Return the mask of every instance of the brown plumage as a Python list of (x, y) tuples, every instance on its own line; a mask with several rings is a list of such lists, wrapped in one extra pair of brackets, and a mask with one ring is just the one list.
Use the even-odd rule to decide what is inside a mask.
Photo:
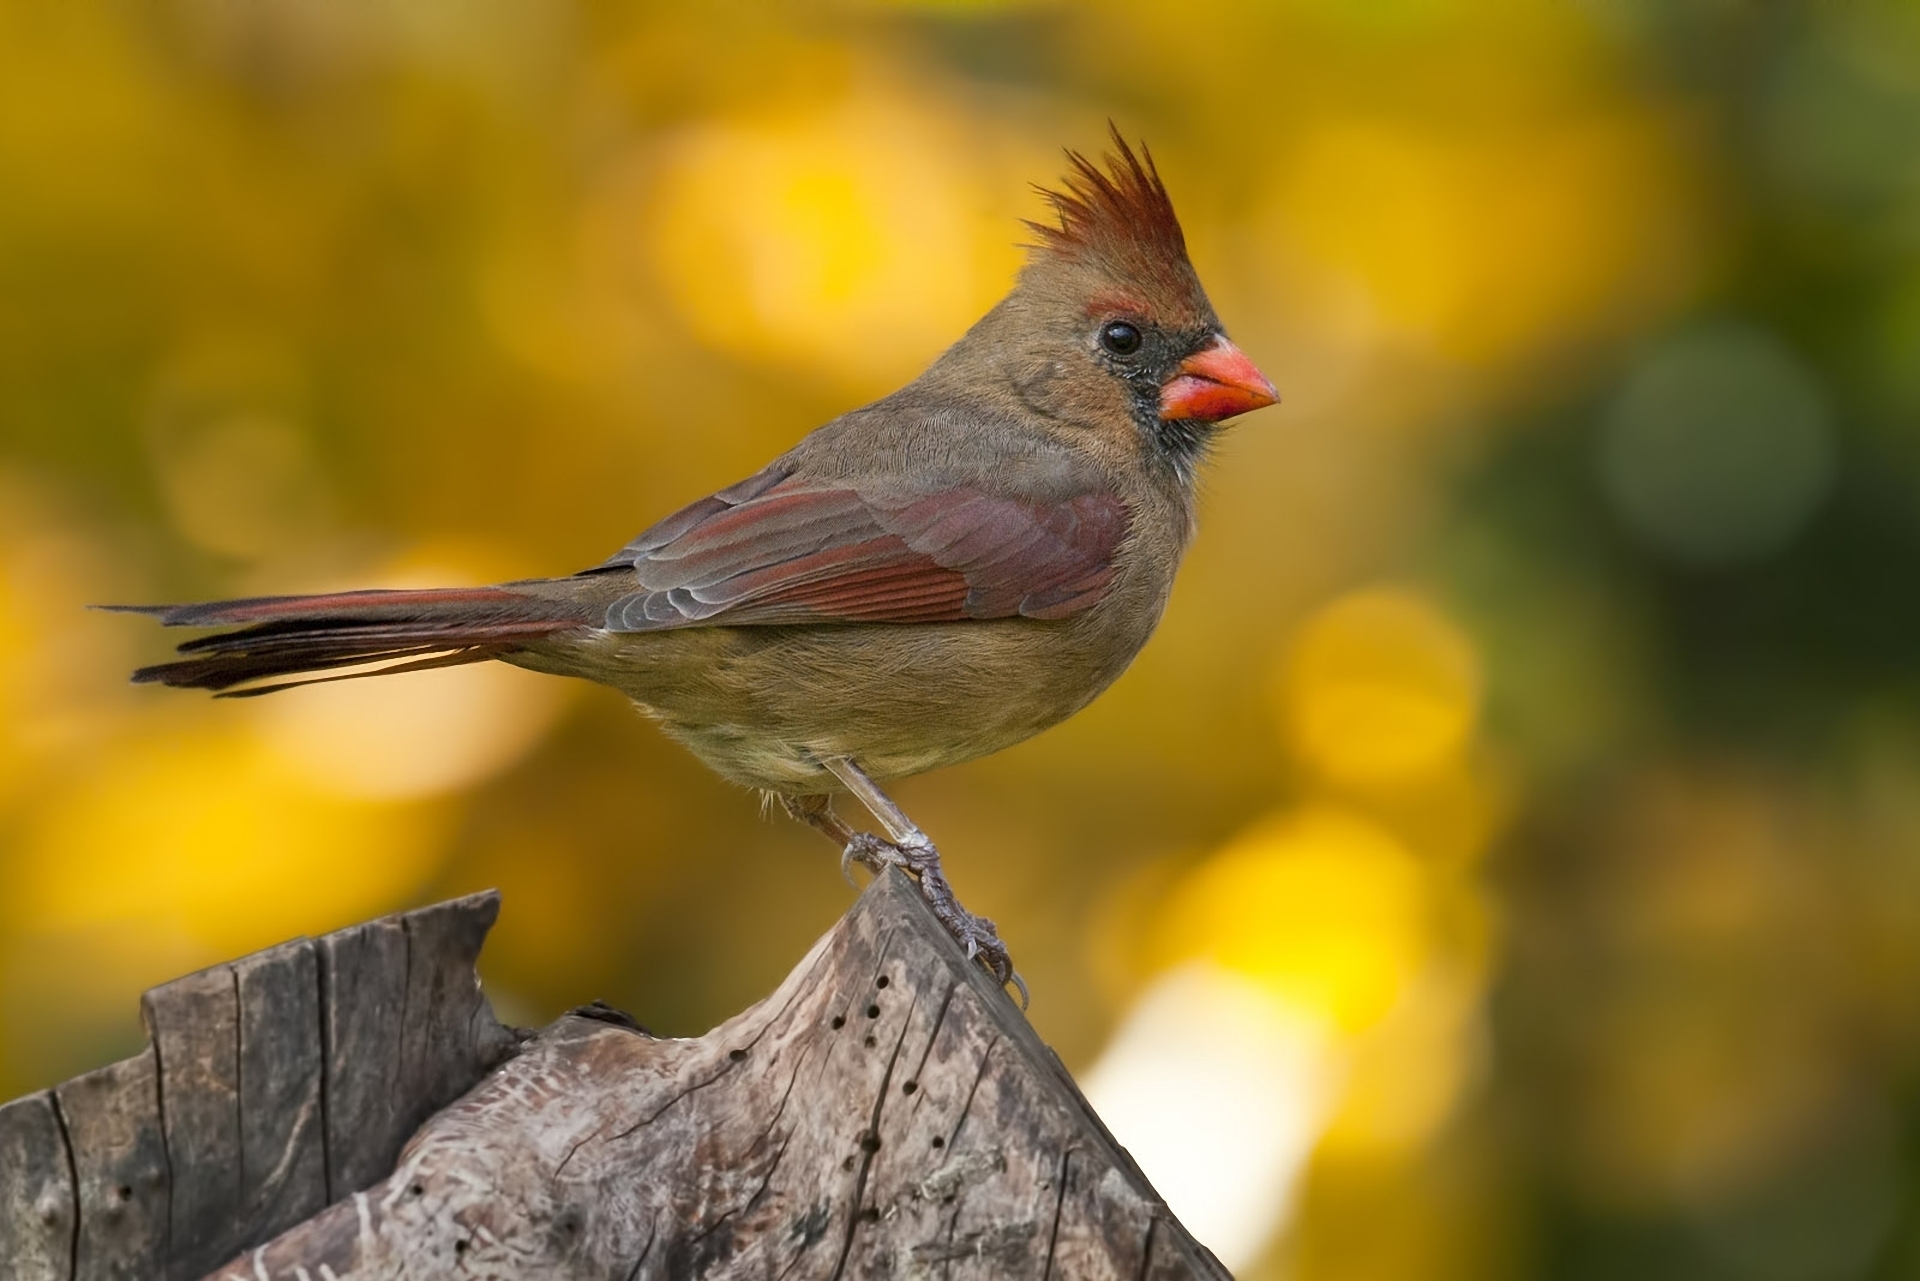
[[(874, 782), (973, 758), (1027, 738), (1084, 706), (1125, 668), (1156, 626), (1193, 524), (1193, 473), (1222, 419), (1274, 402), (1272, 387), (1225, 337), (1187, 257), (1179, 224), (1152, 162), (1117, 135), (1105, 172), (1072, 151), (1064, 191), (1048, 192), (1060, 225), (1041, 225), (1015, 289), (910, 385), (818, 428), (760, 472), (660, 521), (600, 566), (571, 576), (465, 589), (365, 592), (144, 609), (166, 624), (233, 628), (184, 643), (180, 660), (141, 669), (134, 678), (245, 696), (373, 662), (392, 672), (490, 659), (618, 687), (723, 776), (773, 793), (863, 862), (907, 866), (959, 938), (1005, 980), (1013, 973), (992, 926), (954, 903), (931, 845)], [(828, 809), (828, 796), (850, 790), (888, 828), (890, 842), (848, 829)]]

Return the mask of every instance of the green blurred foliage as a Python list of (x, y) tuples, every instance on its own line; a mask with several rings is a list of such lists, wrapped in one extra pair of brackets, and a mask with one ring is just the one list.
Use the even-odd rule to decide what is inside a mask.
[(1074, 721), (1002, 756), (901, 785), (898, 798), (941, 843), (965, 900), (1000, 921), (1035, 992), (1034, 1022), (1077, 1071), (1098, 1062), (1160, 976), (1199, 956), (1322, 1020), (1343, 1077), (1245, 1275), (1314, 1278), (1894, 1278), (1920, 1267), (1920, 10), (1913, 5), (1402, 0), (1099, 6), (1020, 2), (642, 6), (167, 2), (0, 6), (0, 1099), (50, 1083), (136, 1046), (140, 988), (254, 947), (487, 884), (507, 894), (483, 974), (503, 1015), (532, 1024), (599, 995), (665, 1033), (696, 1033), (765, 993), (849, 901), (827, 846), (700, 770), (611, 695), (517, 672), (449, 672), (232, 705), (123, 684), (163, 639), (85, 604), (563, 572), (594, 563), (661, 514), (748, 473), (808, 428), (907, 379), (1006, 287), (1061, 144), (1097, 149), (1107, 118), (1152, 144), (1219, 312), (1287, 400), (1232, 431), (1207, 476), (1202, 528), (1159, 636), (1119, 685)]

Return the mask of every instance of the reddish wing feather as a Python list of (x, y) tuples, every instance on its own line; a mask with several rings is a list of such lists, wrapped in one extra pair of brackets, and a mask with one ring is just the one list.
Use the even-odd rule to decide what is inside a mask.
[(1062, 618), (1098, 602), (1113, 576), (1112, 556), (1128, 525), (1120, 499), (1094, 492), (1053, 504), (1032, 503), (965, 488), (897, 499), (867, 497), (852, 488), (786, 487), (776, 480), (770, 485), (746, 482), (725, 493), (748, 493), (742, 501), (707, 500), (657, 526), (615, 560), (633, 564), (642, 587), (609, 607), (607, 625), (615, 631), (640, 631), (694, 624), (757, 625), (827, 621), (921, 623), (1009, 617)]

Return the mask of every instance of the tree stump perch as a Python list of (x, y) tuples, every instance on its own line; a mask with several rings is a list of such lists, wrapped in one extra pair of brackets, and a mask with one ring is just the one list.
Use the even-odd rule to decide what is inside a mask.
[(604, 1006), (578, 1010), (533, 1036), (500, 1027), (477, 987), (472, 967), (499, 906), (496, 894), (478, 895), (282, 946), (163, 985), (142, 1001), (151, 1044), (141, 1055), (0, 1107), (0, 1281), (92, 1281), (96, 1278), (243, 1281), (377, 1281), (426, 1278), (1220, 1278), (1228, 1275), (1171, 1215), (1010, 1000), (942, 931), (910, 881), (895, 871), (879, 879), (768, 998), (698, 1039), (656, 1039)]

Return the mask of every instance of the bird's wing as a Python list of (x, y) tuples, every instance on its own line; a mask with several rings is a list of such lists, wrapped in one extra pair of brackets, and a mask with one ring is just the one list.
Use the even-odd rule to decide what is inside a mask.
[(614, 631), (646, 631), (697, 624), (758, 625), (821, 622), (927, 623), (1014, 617), (1057, 620), (1090, 607), (1103, 596), (1115, 572), (1114, 554), (1128, 527), (1126, 508), (1117, 496), (1099, 489), (1037, 502), (963, 486), (916, 494), (881, 493), (855, 484), (794, 481), (776, 467), (674, 514), (628, 545), (600, 571), (629, 566), (639, 580), (636, 589), (611, 602), (605, 626)]

